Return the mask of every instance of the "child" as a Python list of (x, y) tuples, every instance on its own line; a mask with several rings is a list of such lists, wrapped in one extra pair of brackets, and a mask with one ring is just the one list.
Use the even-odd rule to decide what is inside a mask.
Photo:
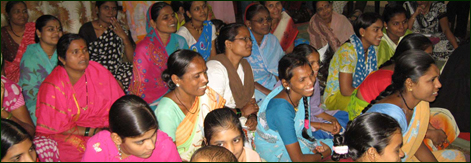
[(205, 146), (195, 151), (195, 152), (191, 158), (190, 162), (238, 162), (237, 159), (232, 152), (223, 147), (217, 146)]

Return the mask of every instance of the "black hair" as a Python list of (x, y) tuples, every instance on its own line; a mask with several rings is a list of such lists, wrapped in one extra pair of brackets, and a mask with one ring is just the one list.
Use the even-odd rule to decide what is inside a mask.
[(205, 146), (200, 148), (194, 152), (190, 160), (190, 162), (194, 162), (196, 159), (201, 158), (201, 157), (207, 159), (204, 161), (215, 162), (238, 162), (238, 161), (236, 157), (232, 152), (227, 149), (223, 147), (219, 146), (209, 145), (211, 146)]
[(10, 12), (14, 5), (19, 4), (17, 3), (21, 3), (25, 5), (25, 7), (27, 7), (26, 3), (23, 1), (8, 1), (6, 4), (5, 11), (6, 9), (6, 13), (10, 14)]
[(297, 55), (301, 56), (306, 57), (312, 53), (318, 53), (318, 52), (315, 48), (308, 44), (301, 44), (295, 47), (294, 48), (292, 52), (293, 55)]
[[(191, 5), (194, 4), (192, 3), (196, 1), (183, 1), (183, 6), (185, 13), (184, 12), (185, 21), (188, 22), (192, 19), (189, 17), (188, 16), (186, 13), (187, 11), (190, 12)], [(207, 1), (203, 1), (203, 2), (207, 3)]]
[[(317, 11), (317, 3), (321, 1), (313, 1), (312, 6), (313, 4), (312, 9), (313, 7), (313, 13), (316, 13)], [(332, 1), (327, 1), (331, 6), (333, 4)]]
[(425, 51), (425, 50), (433, 45), (431, 41), (428, 38), (421, 34), (416, 33), (412, 33), (404, 37), (399, 43), (393, 56), (386, 62), (381, 65), (380, 68), (393, 64), (403, 53), (404, 52), (408, 50), (416, 49)]
[[(362, 14), (354, 21), (353, 25), (354, 31), (357, 37), (361, 38), (360, 29), (362, 28), (366, 30), (369, 27), (377, 21), (379, 20), (383, 21), (381, 17), (378, 13), (371, 12), (367, 12)], [(381, 24), (382, 26), (382, 23)]]
[[(283, 79), (289, 82), (290, 80), (294, 75), (293, 71), (295, 68), (307, 65), (310, 67), (308, 60), (303, 56), (295, 55), (290, 53), (284, 56), (280, 59), (278, 68), (279, 80), (283, 80)], [(303, 101), (305, 112), (305, 120), (309, 120), (309, 104), (307, 100), (307, 97), (303, 97)], [(302, 135), (302, 137), (310, 141), (315, 141), (315, 137), (311, 137), (306, 133), (308, 132), (306, 128), (303, 128)], [(289, 97), (289, 92), (286, 88), (285, 90)]]
[(207, 114), (204, 120), (204, 137), (206, 138), (206, 142), (203, 142), (203, 146), (209, 145), (211, 144), (209, 144), (214, 133), (223, 129), (227, 130), (228, 129), (236, 129), (240, 132), (242, 141), (243, 143), (245, 140), (245, 135), (240, 121), (236, 114), (229, 108), (224, 107), (220, 109), (216, 109), (212, 111)]
[(406, 79), (410, 77), (413, 82), (417, 82), (420, 77), (424, 75), (431, 66), (435, 64), (433, 58), (428, 54), (421, 50), (409, 50), (404, 52), (397, 60), (395, 64), (394, 72), (392, 76), (392, 80), (391, 84), (372, 101), (368, 106), (363, 109), (362, 113), (365, 113), (372, 105), (386, 97), (398, 91), (401, 93), (404, 91), (404, 87)]
[(264, 10), (268, 13), (270, 13), (269, 11), (264, 5), (260, 4), (254, 4), (249, 7), (248, 7), (244, 16), (246, 18), (243, 20), (252, 20), (253, 17), (259, 12), (261, 11), (259, 10)]
[(174, 82), (172, 81), (171, 76), (174, 75), (178, 76), (180, 78), (186, 73), (187, 69), (187, 68), (191, 62), (195, 57), (199, 57), (202, 58), (202, 56), (197, 52), (190, 50), (183, 49), (179, 49), (172, 53), (169, 57), (167, 63), (167, 69), (163, 71), (161, 77), (164, 82), (166, 82), (170, 90), (174, 90), (176, 86)]
[(219, 36), (219, 33), (222, 28), (222, 27), (226, 26), (226, 22), (225, 24), (222, 20), (218, 19), (211, 19), (211, 21), (215, 27), (216, 31), (216, 36)]
[(182, 1), (171, 1), (170, 6), (171, 6), (173, 11), (176, 12), (178, 12), (180, 7), (183, 7), (183, 5)]
[(148, 104), (141, 98), (135, 95), (125, 95), (115, 101), (112, 105), (109, 112), (109, 123), (110, 131), (119, 135), (123, 140), (128, 137), (135, 137), (140, 136), (149, 131), (153, 129), (158, 129), (158, 123), (156, 117), (154, 113)]
[[(54, 20), (58, 21), (60, 25), (60, 26), (62, 30), (62, 25), (59, 19), (54, 16), (50, 15), (43, 15), (39, 17), (36, 21), (35, 28), (41, 32), (43, 31), (42, 29), (49, 21)], [(35, 42), (38, 43), (40, 42), (40, 40), (36, 32), (35, 33)]]
[[(76, 34), (69, 33), (64, 35), (58, 40), (57, 47), (57, 52), (58, 58), (63, 58), (65, 61), (66, 59), (66, 53), (72, 41), (78, 40), (81, 39), (85, 41), (86, 42), (80, 35)], [(59, 59), (58, 61), (58, 65), (60, 66), (64, 66), (63, 64)]]
[(11, 120), (3, 119), (2, 117), (1, 122), (1, 160), (5, 157), (7, 153), (9, 148), (27, 139), (30, 139), (32, 143), (32, 138), (25, 129), (15, 122)]
[(332, 160), (337, 161), (342, 158), (346, 158), (350, 157), (355, 161), (359, 158), (371, 147), (375, 148), (378, 153), (382, 154), (384, 149), (390, 142), (391, 136), (395, 134), (399, 131), (399, 134), (401, 134), (401, 129), (397, 121), (393, 118), (386, 114), (375, 112), (363, 114), (354, 119), (348, 126), (343, 136), (338, 134), (334, 135), (333, 142), (334, 146), (341, 146), (345, 145), (348, 146), (348, 154), (339, 154), (334, 151), (332, 156)]
[(119, 6), (117, 1), (96, 1), (95, 6), (99, 8), (102, 7), (100, 6), (107, 2), (114, 2), (118, 8), (118, 6)]
[(164, 8), (165, 7), (170, 6), (170, 5), (164, 2), (158, 2), (154, 3), (151, 7), (151, 13), (150, 15), (152, 20), (156, 22), (158, 17), (160, 13), (160, 10)]
[(387, 23), (391, 20), (390, 19), (399, 14), (404, 14), (407, 18), (407, 13), (403, 6), (397, 5), (391, 5), (387, 4), (385, 7), (382, 16), (383, 14), (383, 21)]
[(317, 78), (319, 82), (321, 97), (323, 94), (325, 89), (329, 71), (330, 63), (335, 53), (335, 52), (330, 45), (325, 52), (324, 55), (324, 57), (320, 64), (320, 68), (318, 72), (318, 76)]
[(248, 28), (243, 24), (237, 23), (231, 23), (221, 28), (219, 35), (216, 40), (215, 42), (216, 48), (217, 53), (220, 54), (225, 53), (226, 46), (225, 43), (226, 40), (233, 41), (234, 41), (236, 36), (237, 36), (239, 31), (237, 30), (242, 27)]

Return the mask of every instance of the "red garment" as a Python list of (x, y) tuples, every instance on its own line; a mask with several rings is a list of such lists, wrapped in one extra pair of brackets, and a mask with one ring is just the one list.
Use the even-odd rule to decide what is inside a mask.
[(389, 70), (380, 69), (372, 73), (368, 76), (365, 79), (362, 83), (358, 88), (365, 101), (369, 103), (373, 100), (383, 91), (391, 84), (393, 71)]
[(55, 140), (59, 149), (61, 162), (77, 162), (81, 160), (87, 141), (90, 137), (78, 135), (64, 135), (62, 133), (78, 126), (96, 128), (109, 127), (109, 110), (112, 104), (119, 98), (125, 94), (111, 73), (104, 67), (93, 61), (89, 61), (89, 64), (81, 78), (72, 86), (67, 72), (63, 66), (57, 66), (43, 82), (40, 87), (38, 92), (36, 116), (37, 116), (36, 136), (43, 136)]
[(19, 80), (20, 68), (19, 68), (22, 57), (28, 45), (35, 43), (35, 22), (26, 23), (24, 32), (23, 37), (19, 46), (14, 41), (6, 30), (6, 27), (2, 28), (2, 40), (1, 38), (2, 44), (2, 53), (5, 57), (5, 63), (4, 68), (5, 76), (9, 79), (16, 83), (18, 83)]

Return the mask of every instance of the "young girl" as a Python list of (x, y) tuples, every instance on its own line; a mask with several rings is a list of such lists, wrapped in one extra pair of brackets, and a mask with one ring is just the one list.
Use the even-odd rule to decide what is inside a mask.
[(204, 146), (211, 145), (222, 146), (226, 148), (232, 152), (237, 158), (239, 162), (261, 162), (261, 158), (256, 152), (251, 149), (244, 146), (245, 135), (238, 117), (231, 109), (227, 108), (213, 110), (209, 113), (208, 113), (204, 121)]
[(190, 160), (190, 162), (238, 162), (237, 159), (232, 152), (227, 149), (223, 147), (219, 146), (209, 145), (211, 146), (206, 146), (199, 149), (195, 151)]
[(31, 136), (29, 135), (27, 131), (18, 124), (11, 120), (3, 119), (2, 117), (1, 122), (1, 162), (37, 162), (37, 156), (36, 151), (32, 142)]

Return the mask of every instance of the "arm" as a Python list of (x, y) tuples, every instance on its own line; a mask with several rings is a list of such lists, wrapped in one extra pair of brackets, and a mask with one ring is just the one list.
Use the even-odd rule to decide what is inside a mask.
[(417, 9), (411, 16), (408, 21), (408, 29), (411, 30), (412, 30), (412, 27), (415, 21), (416, 21), (416, 17), (423, 12), (423, 8), (419, 7), (417, 7)]
[(446, 37), (450, 42), (454, 49), (458, 48), (458, 44), (456, 39), (452, 32), (451, 31), (448, 25), (449, 22), (447, 17), (446, 16), (442, 18), (438, 21), (440, 21), (440, 25), (443, 33), (444, 33)]
[(124, 50), (125, 48), (125, 54), (123, 60), (127, 62), (132, 62), (133, 60), (133, 56), (136, 44), (135, 46), (135, 44), (130, 35), (130, 30), (129, 32), (128, 30), (129, 35), (126, 37), (125, 38), (127, 39), (123, 39), (123, 41), (125, 46)]
[(260, 84), (256, 82), (255, 83), (255, 89), (256, 89), (263, 93), (267, 95), (272, 91), (266, 88)]
[(211, 49), (210, 57), (213, 57), (217, 54), (215, 44), (215, 40), (213, 40), (211, 44), (212, 44)]
[[(11, 112), (12, 116), (11, 116), (10, 120), (14, 121), (24, 128), (31, 136), (34, 136), (35, 134), (35, 127), (33, 123), (29, 113), (25, 105), (22, 106), (12, 111)], [(1, 117), (3, 118), (7, 118), (10, 113), (4, 110), (2, 110), (1, 113)]]
[(426, 145), (422, 142), (420, 146), (416, 152), (415, 154), (416, 158), (422, 162), (438, 162), (438, 161), (428, 148), (427, 149)]
[(443, 144), (448, 142), (446, 133), (441, 129), (437, 129), (435, 128), (429, 123), (428, 129), (427, 129), (426, 133), (425, 138), (431, 139), (433, 143), (436, 147), (442, 146)]
[[(292, 162), (316, 162), (321, 161), (321, 155), (317, 154), (302, 154), (301, 148), (300, 147), (299, 142), (296, 142), (285, 146), (290, 157)], [(325, 158), (329, 156), (330, 156), (331, 151), (332, 150), (328, 149), (323, 152), (322, 153), (324, 157)]]
[(294, 41), (293, 44), (292, 44), (286, 49), (285, 54), (288, 54), (292, 52), (294, 48)]
[(350, 96), (353, 92), (355, 88), (354, 89), (352, 85), (353, 81), (353, 78), (351, 73), (347, 73), (339, 72), (339, 83), (340, 91), (343, 96)]

